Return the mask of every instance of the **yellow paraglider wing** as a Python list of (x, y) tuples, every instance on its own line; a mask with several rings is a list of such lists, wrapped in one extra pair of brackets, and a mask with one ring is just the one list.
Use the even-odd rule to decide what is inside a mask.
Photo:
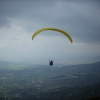
[(70, 35), (66, 32), (60, 29), (54, 28), (43, 28), (37, 31), (33, 34), (32, 39), (33, 40), (36, 35), (43, 31), (48, 30), (57, 31), (63, 34), (68, 37), (71, 43), (73, 42), (73, 41)]

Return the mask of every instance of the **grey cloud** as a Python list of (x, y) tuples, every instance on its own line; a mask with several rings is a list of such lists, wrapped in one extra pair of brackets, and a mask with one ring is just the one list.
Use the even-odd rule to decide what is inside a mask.
[(71, 34), (74, 39), (74, 37), (77, 38), (79, 41), (84, 42), (99, 42), (100, 40), (100, 36), (99, 32), (100, 32), (100, 11), (100, 5), (99, 7), (100, 1), (77, 1), (79, 0), (71, 1), (60, 0), (48, 1), (43, 0), (41, 1), (37, 1), (33, 0), (27, 1), (21, 0), (23, 1), (15, 1), (17, 0), (12, 1), (8, 0), (10, 1), (0, 1), (0, 15), (2, 16), (0, 19), (0, 26), (8, 25), (11, 22), (7, 19), (17, 19), (19, 20), (19, 24), (27, 31), (32, 32), (42, 27), (55, 27), (63, 29)]

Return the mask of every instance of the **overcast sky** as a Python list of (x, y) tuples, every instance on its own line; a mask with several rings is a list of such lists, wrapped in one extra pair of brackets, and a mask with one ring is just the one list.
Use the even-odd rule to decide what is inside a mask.
[[(55, 63), (64, 64), (85, 63), (91, 62), (100, 61), (100, 1), (98, 0), (81, 0), (83, 1), (77, 0), (0, 0), (0, 60), (2, 61), (23, 62), (37, 64), (48, 64), (48, 59), (53, 59)], [(35, 31), (45, 27), (52, 27), (59, 28), (69, 33), (73, 39), (73, 43), (70, 43), (69, 39), (65, 36), (64, 35), (59, 33), (60, 32), (49, 31), (45, 31), (36, 36), (32, 42), (31, 38)]]

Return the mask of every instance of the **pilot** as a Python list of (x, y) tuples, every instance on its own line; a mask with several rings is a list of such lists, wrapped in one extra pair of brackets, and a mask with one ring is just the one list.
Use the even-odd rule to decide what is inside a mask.
[(50, 61), (49, 59), (49, 65), (52, 66), (53, 64), (53, 60)]

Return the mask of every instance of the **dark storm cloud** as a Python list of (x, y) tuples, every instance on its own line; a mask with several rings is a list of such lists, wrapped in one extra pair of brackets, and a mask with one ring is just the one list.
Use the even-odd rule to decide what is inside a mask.
[(100, 1), (77, 1), (79, 0), (71, 1), (59, 0), (49, 1), (41, 0), (43, 1), (37, 0), (39, 1), (28, 0), (30, 1), (23, 0), (19, 1), (13, 0), (9, 0), (7, 1), (0, 1), (0, 27), (4, 26), (9, 25), (10, 22), (9, 19), (17, 19), (20, 21), (20, 25), (26, 30), (30, 32), (32, 32), (42, 27), (55, 27), (63, 29), (66, 31), (68, 31), (72, 36), (72, 37), (77, 39), (77, 41), (90, 42), (99, 42), (100, 40), (100, 19)]

